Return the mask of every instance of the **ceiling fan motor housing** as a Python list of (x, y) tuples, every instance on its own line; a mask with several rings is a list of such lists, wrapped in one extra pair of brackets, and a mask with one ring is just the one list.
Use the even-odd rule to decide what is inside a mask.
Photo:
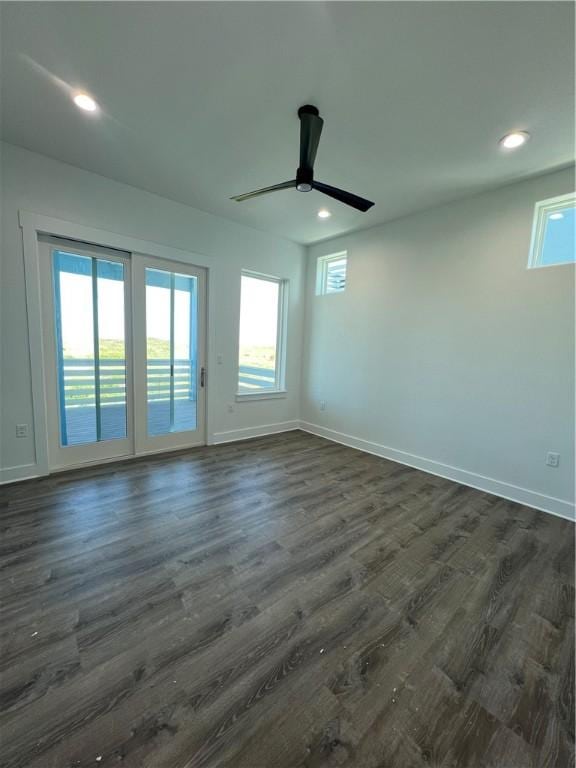
[(304, 168), (300, 167), (297, 169), (296, 180), (296, 190), (303, 192), (307, 192), (312, 190), (313, 172), (311, 168)]

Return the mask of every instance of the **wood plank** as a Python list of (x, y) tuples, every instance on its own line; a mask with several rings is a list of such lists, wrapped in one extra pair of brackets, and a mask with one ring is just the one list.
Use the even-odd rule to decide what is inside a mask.
[(4, 614), (0, 632), (0, 764), (5, 768), (81, 768), (85, 766), (144, 768), (419, 768), (430, 765), (458, 768), (574, 768), (574, 528), (571, 523), (425, 473), (296, 431), (249, 441), (94, 467), (0, 488), (0, 597)]

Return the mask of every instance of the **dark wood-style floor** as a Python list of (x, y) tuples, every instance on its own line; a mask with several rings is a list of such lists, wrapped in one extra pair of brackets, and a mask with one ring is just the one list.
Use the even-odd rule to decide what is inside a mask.
[(323, 765), (368, 768), (444, 767), (565, 768), (574, 764), (574, 536), (572, 523), (297, 431), (267, 438), (65, 474), (0, 489), (3, 619), (1, 629), (1, 765), (5, 768), (65, 768), (81, 766), (163, 768), (318, 768)]

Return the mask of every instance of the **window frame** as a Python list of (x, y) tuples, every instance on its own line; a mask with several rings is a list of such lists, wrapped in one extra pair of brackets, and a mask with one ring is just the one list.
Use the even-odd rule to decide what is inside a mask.
[[(341, 294), (346, 292), (348, 281), (348, 250), (344, 250), (337, 252), (324, 255), (317, 257), (316, 264), (316, 296), (328, 296)], [(345, 285), (343, 289), (327, 291), (328, 266), (331, 262), (343, 259), (344, 257), (346, 264), (346, 270)]]
[(555, 263), (541, 264), (542, 252), (546, 230), (547, 220), (548, 214), (565, 209), (571, 203), (576, 204), (576, 193), (571, 192), (566, 194), (547, 199), (536, 203), (534, 207), (533, 222), (528, 264), (527, 269), (569, 266), (575, 264), (571, 262)]
[[(237, 402), (256, 400), (283, 398), (287, 396), (286, 379), (286, 364), (288, 311), (288, 299), (289, 281), (284, 278), (248, 269), (242, 269), (240, 283), (240, 299), (239, 316), (236, 379), (236, 391), (235, 398)], [(275, 388), (264, 388), (251, 392), (239, 392), (240, 364), (239, 358), (240, 352), (240, 320), (242, 308), (242, 277), (258, 279), (278, 284), (277, 330), (276, 341)]]

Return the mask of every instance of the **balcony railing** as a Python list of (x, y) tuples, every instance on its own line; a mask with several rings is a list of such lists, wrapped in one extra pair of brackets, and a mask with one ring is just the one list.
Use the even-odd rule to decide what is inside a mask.
[[(66, 407), (85, 406), (95, 405), (95, 389), (94, 382), (95, 376), (94, 359), (69, 359), (64, 360), (63, 373), (63, 382)], [(102, 406), (124, 403), (126, 398), (126, 367), (124, 359), (101, 359), (99, 363), (100, 402)], [(147, 366), (147, 394), (148, 402), (170, 400), (171, 377), (170, 372), (170, 359), (150, 359)], [(174, 398), (180, 400), (196, 400), (195, 386), (196, 382), (194, 363), (189, 360), (174, 360)]]
[[(77, 359), (69, 358), (64, 360), (63, 371), (63, 383), (65, 408), (88, 406), (94, 406), (96, 402), (95, 391), (95, 371), (93, 359)], [(100, 374), (100, 406), (122, 404), (126, 402), (126, 367), (124, 358), (108, 359), (101, 358), (99, 362)], [(166, 401), (170, 400), (170, 391), (171, 383), (169, 359), (149, 359), (147, 365), (147, 398), (149, 403)], [(196, 400), (196, 372), (194, 363), (186, 359), (175, 359), (174, 364), (174, 400)], [(242, 390), (249, 391), (259, 388), (273, 388), (275, 381), (275, 374), (274, 370), (253, 366), (241, 365), (239, 372), (239, 384)]]

